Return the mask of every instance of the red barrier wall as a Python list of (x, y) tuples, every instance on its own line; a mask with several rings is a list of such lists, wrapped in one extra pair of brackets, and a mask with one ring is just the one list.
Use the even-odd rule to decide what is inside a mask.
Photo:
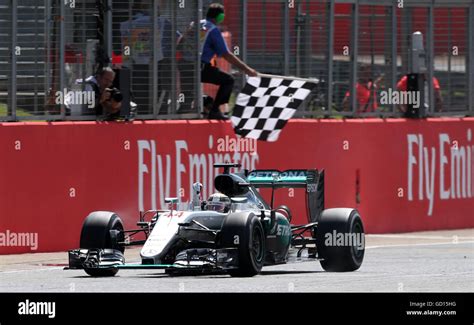
[[(58, 251), (77, 247), (82, 223), (86, 215), (92, 210), (110, 210), (118, 212), (124, 220), (127, 227), (133, 227), (138, 218), (138, 210), (159, 207), (164, 196), (176, 196), (177, 192), (187, 198), (192, 182), (199, 179), (206, 187), (209, 194), (215, 170), (210, 166), (217, 160), (238, 160), (247, 168), (326, 168), (326, 207), (348, 206), (360, 209), (368, 233), (378, 233), (474, 227), (474, 118), (453, 119), (401, 120), (293, 120), (287, 125), (276, 143), (258, 143), (256, 147), (241, 148), (225, 147), (224, 139), (235, 139), (230, 124), (216, 121), (150, 121), (129, 123), (64, 122), (60, 123), (5, 123), (0, 126), (0, 254), (31, 252), (31, 247), (14, 246), (6, 238), (13, 233), (38, 233), (38, 251)], [(282, 189), (276, 201), (287, 204), (293, 209), (294, 221), (303, 223), (303, 193)]]

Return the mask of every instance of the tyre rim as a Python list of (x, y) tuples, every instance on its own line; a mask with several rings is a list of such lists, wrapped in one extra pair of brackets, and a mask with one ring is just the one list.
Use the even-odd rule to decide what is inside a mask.
[(252, 251), (254, 258), (256, 262), (260, 263), (263, 257), (263, 253), (262, 236), (261, 231), (257, 228), (255, 228), (253, 232), (252, 241)]
[(119, 250), (123, 252), (125, 248), (125, 246), (117, 244), (120, 242), (124, 242), (125, 240), (124, 230), (122, 225), (121, 224), (117, 224), (111, 229), (113, 230), (120, 231), (120, 233), (116, 238), (116, 242), (111, 243), (112, 248)]
[[(359, 259), (363, 256), (365, 248), (359, 249), (357, 245), (353, 245), (352, 248), (353, 253), (356, 258)], [(360, 223), (357, 222), (353, 227), (352, 233), (358, 234), (357, 238), (361, 238), (363, 235), (362, 227), (361, 227)]]

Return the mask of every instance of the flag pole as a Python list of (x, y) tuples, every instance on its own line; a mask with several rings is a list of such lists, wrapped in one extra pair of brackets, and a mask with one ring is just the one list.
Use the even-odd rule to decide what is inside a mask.
[(319, 83), (319, 79), (315, 78), (314, 79), (304, 78), (289, 76), (274, 75), (268, 74), (263, 74), (259, 73), (258, 76), (259, 77), (273, 78), (277, 78), (287, 80), (296, 80), (314, 83)]

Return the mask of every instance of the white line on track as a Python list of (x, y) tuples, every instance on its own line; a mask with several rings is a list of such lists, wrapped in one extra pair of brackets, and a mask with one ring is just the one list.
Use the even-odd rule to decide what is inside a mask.
[(424, 246), (428, 246), (447, 245), (456, 245), (470, 243), (474, 243), (474, 241), (460, 241), (456, 242), (450, 241), (451, 242), (435, 243), (427, 243), (407, 244), (403, 244), (387, 245), (369, 246), (365, 247), (366, 249), (381, 248), (401, 247), (409, 247)]
[(395, 238), (416, 239), (434, 239), (432, 240), (439, 239), (453, 239), (453, 238), (469, 240), (474, 240), (474, 237), (460, 236), (455, 235), (449, 236), (433, 236), (425, 235), (427, 236), (417, 235), (407, 235), (387, 234), (366, 234), (366, 237), (370, 237), (389, 238)]
[(28, 272), (32, 272), (49, 271), (57, 270), (61, 270), (65, 267), (52, 267), (48, 268), (36, 269), (22, 270), (18, 270), (4, 271), (0, 271), (0, 274), (20, 273)]

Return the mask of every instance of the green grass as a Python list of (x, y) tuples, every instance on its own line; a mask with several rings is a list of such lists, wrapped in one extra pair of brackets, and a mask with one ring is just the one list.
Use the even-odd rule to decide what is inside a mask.
[[(4, 103), (0, 103), (0, 121), (2, 116), (3, 117), (8, 116), (8, 112), (7, 105)], [(17, 108), (16, 113), (17, 116), (33, 116), (32, 114), (25, 110), (20, 108)]]
[(466, 93), (461, 91), (454, 91), (453, 93), (453, 97), (462, 97), (462, 98), (466, 97)]

